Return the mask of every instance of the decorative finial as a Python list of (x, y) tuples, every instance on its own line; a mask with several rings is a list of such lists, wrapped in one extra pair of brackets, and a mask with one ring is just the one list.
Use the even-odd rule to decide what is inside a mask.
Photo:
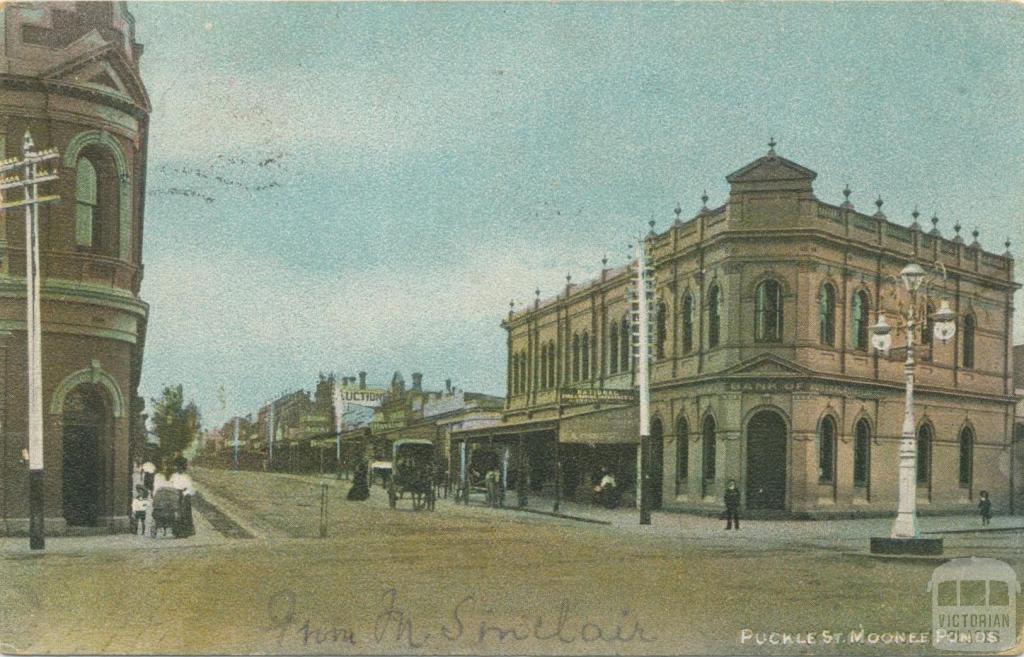
[(707, 209), (707, 202), (709, 199), (708, 192), (707, 194), (706, 188), (701, 196), (701, 200), (703, 205), (703, 209)]
[(654, 233), (654, 229), (656, 222), (654, 219), (650, 219), (652, 220), (649, 220), (648, 224), (650, 228), (650, 232), (653, 234)]
[(775, 139), (774, 141), (774, 137), (770, 137), (770, 140), (768, 144), (769, 146), (769, 155), (774, 155), (775, 153), (775, 146), (777, 145)]
[(572, 278), (571, 273), (567, 273), (566, 277), (566, 281), (567, 285), (570, 285), (571, 284), (571, 280)]
[(1007, 250), (1008, 252), (1012, 243), (1008, 237), (1004, 243), (1004, 244)]
[(23, 151), (31, 151), (34, 147), (34, 143), (31, 135), (29, 129), (24, 133), (23, 142)]
[(514, 299), (510, 299), (509, 306), (510, 310), (510, 314), (513, 311), (514, 307), (515, 304)]
[(681, 205), (677, 202), (676, 206), (674, 209), (674, 213), (678, 219), (681, 215), (682, 211)]
[(602, 259), (602, 265), (603, 269), (606, 268), (607, 268), (608, 258), (606, 254)]
[(932, 227), (937, 229), (937, 226), (939, 219), (937, 216), (937, 214), (933, 214), (933, 216), (930, 221), (933, 225), (934, 226)]
[(977, 226), (972, 230), (972, 235), (973, 239), (972, 246), (979, 246), (978, 236), (981, 234)]
[(957, 222), (954, 226), (954, 230), (958, 236), (960, 232), (962, 228), (962, 227), (959, 221), (957, 221)]
[(882, 215), (882, 207), (884, 202), (880, 195), (879, 195), (875, 202), (875, 204), (877, 208), (877, 213), (878, 215)]
[(535, 289), (535, 296), (539, 298), (541, 292), (539, 288), (539, 287)]
[(853, 193), (848, 184), (846, 184), (842, 192), (844, 197), (844, 201), (841, 205), (842, 208), (852, 209), (853, 205), (850, 200), (850, 195)]
[(914, 221), (916, 223), (918, 218), (920, 214), (916, 205), (915, 205), (913, 210), (911, 214)]

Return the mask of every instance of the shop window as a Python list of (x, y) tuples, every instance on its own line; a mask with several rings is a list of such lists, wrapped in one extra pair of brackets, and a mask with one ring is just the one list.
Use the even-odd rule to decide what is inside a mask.
[(628, 318), (622, 318), (620, 326), (620, 371), (625, 372), (630, 371), (631, 361), (631, 335), (630, 324)]

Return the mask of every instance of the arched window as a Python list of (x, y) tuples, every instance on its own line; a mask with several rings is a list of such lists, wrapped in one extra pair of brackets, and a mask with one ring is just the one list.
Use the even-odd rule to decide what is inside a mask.
[(581, 351), (580, 335), (577, 333), (573, 335), (572, 344), (572, 361), (571, 365), (572, 381), (578, 381), (580, 378), (580, 349)]
[(969, 369), (974, 367), (975, 320), (973, 315), (968, 314), (964, 316), (962, 334), (962, 366)]
[(718, 285), (713, 285), (708, 292), (708, 300), (707, 304), (708, 310), (708, 348), (716, 347), (719, 343), (720, 335), (720, 295)]
[(677, 489), (677, 493), (685, 489), (685, 483), (688, 479), (689, 453), (688, 424), (685, 417), (681, 416), (678, 421), (676, 431), (677, 463), (676, 471)]
[(818, 483), (830, 483), (834, 482), (835, 464), (835, 445), (836, 441), (835, 422), (831, 417), (827, 416), (821, 421), (817, 438), (818, 456)]
[(964, 488), (970, 488), (972, 484), (973, 464), (974, 435), (972, 430), (968, 427), (964, 427), (960, 434), (959, 441), (959, 485)]
[(755, 289), (755, 340), (760, 341), (767, 341), (772, 342), (781, 340), (783, 315), (782, 314), (782, 304), (781, 287), (777, 281), (769, 279), (761, 282)]
[(870, 426), (867, 420), (862, 418), (855, 426), (853, 475), (854, 486), (864, 488), (868, 486), (870, 471), (870, 445), (871, 433)]
[(631, 343), (630, 324), (628, 318), (622, 318), (620, 326), (620, 370), (623, 372), (629, 372), (631, 364), (631, 352), (632, 348)]
[(580, 350), (581, 348), (581, 364), (580, 368), (581, 372), (581, 378), (588, 381), (591, 377), (590, 366), (590, 337), (588, 331), (584, 331), (581, 335)]
[(658, 302), (656, 309), (656, 358), (665, 358), (665, 345), (667, 338), (667, 308), (665, 302)]
[(859, 290), (853, 295), (851, 312), (853, 345), (856, 350), (868, 350), (869, 309), (869, 304), (866, 292)]
[(693, 299), (690, 294), (686, 294), (682, 302), (682, 340), (681, 347), (682, 353), (688, 353), (692, 351), (693, 345)]
[(918, 429), (917, 444), (916, 481), (919, 486), (930, 485), (931, 478), (932, 431), (929, 425), (925, 424)]
[(716, 467), (715, 463), (716, 457), (716, 427), (715, 422), (712, 416), (708, 415), (704, 421), (702, 429), (702, 486), (704, 495), (710, 494), (713, 491), (713, 487), (716, 474)]
[(932, 352), (934, 329), (934, 323), (932, 316), (935, 312), (934, 307), (930, 303), (925, 306), (925, 314), (919, 321), (921, 330), (920, 339), (920, 343), (923, 347), (920, 351), (920, 358), (923, 360), (931, 360)]
[(542, 345), (540, 353), (540, 363), (539, 367), (540, 377), (539, 385), (540, 389), (547, 389), (547, 379), (546, 381), (547, 370), (548, 352), (547, 345)]
[(549, 353), (548, 368), (548, 387), (551, 388), (555, 387), (556, 383), (556, 373), (557, 355), (555, 343), (552, 339), (548, 345)]
[(75, 194), (75, 239), (77, 246), (85, 248), (92, 248), (96, 243), (100, 227), (100, 222), (97, 172), (93, 163), (87, 157), (81, 157), (78, 161), (76, 169)]
[(608, 342), (609, 362), (609, 374), (614, 374), (618, 372), (619, 346), (619, 339), (618, 322), (613, 319), (609, 324)]
[(835, 324), (836, 306), (835, 301), (836, 295), (835, 290), (831, 284), (827, 283), (822, 285), (819, 296), (819, 339), (821, 343), (830, 346), (835, 346)]

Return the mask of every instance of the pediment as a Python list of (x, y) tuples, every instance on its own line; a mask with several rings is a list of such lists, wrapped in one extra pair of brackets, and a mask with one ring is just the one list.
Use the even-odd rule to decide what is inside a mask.
[(762, 354), (738, 364), (723, 372), (723, 376), (767, 375), (771, 376), (786, 375), (805, 375), (812, 374), (811, 370), (789, 360), (773, 354)]
[(726, 180), (731, 183), (790, 181), (800, 180), (805, 181), (812, 181), (817, 177), (817, 173), (790, 160), (774, 155), (768, 155), (760, 158), (727, 176)]
[(140, 78), (116, 44), (107, 43), (102, 46), (64, 62), (44, 73), (42, 77), (47, 80), (88, 88), (129, 99), (149, 111), (149, 100)]

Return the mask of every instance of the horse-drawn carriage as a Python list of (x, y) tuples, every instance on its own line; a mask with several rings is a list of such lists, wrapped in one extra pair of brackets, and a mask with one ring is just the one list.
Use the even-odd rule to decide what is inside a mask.
[(433, 510), (435, 501), (434, 470), (434, 446), (431, 441), (419, 439), (406, 439), (396, 441), (393, 446), (392, 470), (388, 485), (389, 505), (396, 509), (398, 499), (404, 499), (407, 492), (411, 497), (413, 510)]

